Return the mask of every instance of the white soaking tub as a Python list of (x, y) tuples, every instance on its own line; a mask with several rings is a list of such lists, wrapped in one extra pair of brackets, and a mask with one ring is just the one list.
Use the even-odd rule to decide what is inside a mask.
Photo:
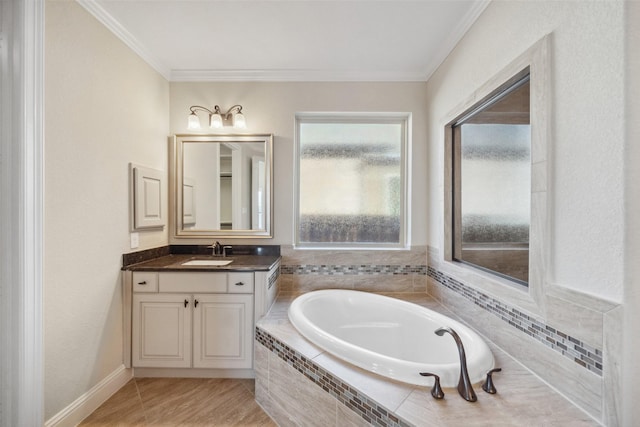
[(364, 369), (395, 380), (418, 385), (431, 386), (434, 378), (420, 376), (421, 371), (439, 375), (442, 387), (457, 387), (460, 371), (459, 354), (453, 337), (449, 334), (438, 336), (433, 332), (440, 327), (449, 327), (456, 331), (464, 344), (470, 380), (474, 383), (482, 381), (488, 371), (494, 367), (494, 358), (488, 346), (478, 334), (463, 324), (429, 309), (397, 299), (365, 292), (346, 290), (320, 290), (301, 295), (291, 303), (288, 314), (291, 323), (308, 340), (337, 357)]

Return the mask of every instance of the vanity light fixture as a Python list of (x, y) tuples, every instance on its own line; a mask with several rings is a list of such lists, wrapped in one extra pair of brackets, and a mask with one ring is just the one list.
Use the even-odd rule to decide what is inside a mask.
[(244, 116), (242, 113), (242, 105), (235, 105), (230, 108), (224, 113), (222, 113), (219, 106), (215, 105), (213, 111), (204, 107), (195, 105), (190, 107), (191, 112), (188, 118), (188, 129), (200, 129), (201, 127), (199, 118), (196, 113), (198, 111), (203, 111), (209, 113), (209, 127), (215, 129), (223, 128), (223, 126), (232, 126), (236, 129), (246, 129), (246, 121)]

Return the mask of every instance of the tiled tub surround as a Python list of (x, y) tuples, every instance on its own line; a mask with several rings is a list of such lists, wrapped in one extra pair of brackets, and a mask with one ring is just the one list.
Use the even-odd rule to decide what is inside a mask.
[(313, 383), (335, 398), (342, 404), (349, 408), (366, 421), (374, 425), (395, 426), (405, 426), (409, 425), (406, 421), (402, 420), (377, 403), (358, 391), (342, 380), (292, 348), (288, 346), (260, 328), (256, 328), (256, 341), (270, 351)]
[[(474, 385), (479, 400), (474, 403), (465, 402), (453, 388), (444, 389), (445, 398), (439, 401), (432, 398), (429, 388), (400, 383), (371, 373), (335, 358), (304, 339), (288, 321), (287, 308), (297, 294), (281, 293), (268, 315), (257, 324), (255, 364), (256, 376), (256, 400), (280, 426), (306, 425), (311, 426), (356, 426), (375, 425), (380, 426), (413, 425), (417, 426), (502, 425), (534, 425), (557, 426), (598, 425), (589, 416), (570, 403), (492, 343), (489, 344), (496, 360), (496, 365), (504, 369), (494, 377), (498, 393), (494, 396), (482, 391), (479, 384)], [(398, 293), (387, 295), (413, 302), (452, 317), (457, 317), (425, 293)]]
[(589, 345), (565, 333), (545, 324), (543, 320), (530, 316), (491, 297), (484, 293), (465, 285), (461, 282), (431, 267), (427, 267), (428, 276), (450, 290), (463, 296), (476, 305), (492, 313), (511, 326), (539, 341), (596, 374), (602, 377), (602, 350)]
[(281, 290), (287, 292), (306, 292), (317, 289), (334, 288), (350, 289), (374, 292), (426, 292), (426, 247), (413, 247), (409, 250), (362, 251), (355, 250), (345, 251), (317, 250), (295, 250), (290, 246), (282, 246)]
[(605, 425), (618, 426), (619, 393), (618, 388), (620, 346), (619, 331), (616, 327), (622, 308), (614, 304), (578, 294), (565, 292), (551, 286), (545, 288), (543, 314), (534, 315), (517, 304), (507, 303), (492, 292), (487, 292), (469, 284), (475, 279), (465, 272), (460, 272), (452, 265), (439, 260), (437, 250), (429, 248), (428, 293), (462, 318), (524, 365)]

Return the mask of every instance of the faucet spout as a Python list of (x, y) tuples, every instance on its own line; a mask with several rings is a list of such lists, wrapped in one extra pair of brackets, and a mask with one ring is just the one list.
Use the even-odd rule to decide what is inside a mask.
[(477, 401), (477, 397), (473, 389), (468, 372), (464, 347), (462, 341), (457, 333), (452, 328), (446, 327), (441, 327), (434, 331), (435, 334), (439, 336), (443, 336), (445, 332), (451, 334), (457, 346), (460, 360), (460, 376), (457, 388), (460, 395), (466, 400), (472, 402)]
[(215, 241), (209, 248), (213, 249), (212, 250), (212, 255), (215, 256), (220, 256), (222, 253), (222, 248), (221, 244), (217, 241)]

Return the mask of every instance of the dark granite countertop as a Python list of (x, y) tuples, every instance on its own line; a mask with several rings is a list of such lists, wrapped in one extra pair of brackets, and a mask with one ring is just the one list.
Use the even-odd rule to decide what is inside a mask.
[[(222, 271), (226, 272), (241, 271), (268, 271), (280, 260), (281, 256), (261, 255), (232, 255), (225, 258), (208, 255), (190, 254), (170, 254), (139, 263), (129, 265), (123, 268), (124, 270), (135, 271), (158, 271), (162, 272), (177, 271), (199, 271), (218, 272)], [(232, 260), (231, 263), (225, 266), (186, 266), (181, 264), (191, 260)]]

